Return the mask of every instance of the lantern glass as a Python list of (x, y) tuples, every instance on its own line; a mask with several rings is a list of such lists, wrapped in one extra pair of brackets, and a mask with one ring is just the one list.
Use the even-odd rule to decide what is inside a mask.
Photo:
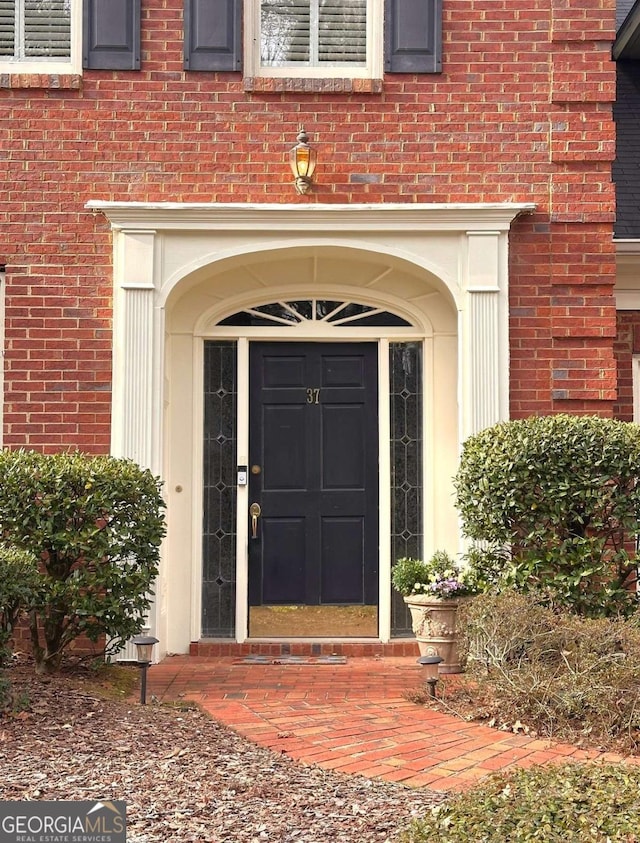
[(155, 637), (149, 636), (139, 636), (132, 639), (132, 643), (136, 645), (138, 664), (151, 663), (153, 647), (159, 641)]
[(307, 177), (309, 173), (310, 163), (310, 148), (300, 147), (296, 149), (296, 168), (298, 176), (303, 177)]
[(443, 659), (437, 655), (428, 655), (430, 656), (425, 656), (418, 659), (418, 663), (422, 666), (423, 674), (425, 681), (429, 683), (429, 680), (437, 680), (439, 677), (439, 666)]
[(291, 170), (294, 177), (296, 179), (297, 187), (300, 192), (306, 192), (311, 182), (316, 167), (317, 157), (316, 150), (309, 146), (306, 133), (302, 127), (297, 139), (298, 143), (290, 151), (289, 161)]
[(437, 679), (439, 675), (438, 666), (438, 662), (433, 663), (427, 663), (423, 665), (423, 671), (425, 680), (432, 679)]

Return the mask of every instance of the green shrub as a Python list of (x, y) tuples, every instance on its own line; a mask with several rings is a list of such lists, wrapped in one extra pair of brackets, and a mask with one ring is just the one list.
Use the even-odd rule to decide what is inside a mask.
[(498, 595), (479, 595), (459, 615), (460, 646), (467, 665), (467, 676), (478, 687), (477, 698), (482, 698), (490, 713), (501, 723), (512, 724), (519, 721), (537, 733), (573, 741), (587, 740), (591, 743), (611, 743), (612, 739), (634, 751), (640, 742), (640, 624), (636, 616), (630, 619), (591, 619), (551, 610), (529, 594), (506, 592)]
[(432, 809), (431, 815), (415, 821), (401, 837), (403, 843), (502, 843), (532, 841), (547, 843), (566, 843), (573, 840), (582, 843), (637, 843), (640, 839), (640, 768), (626, 765), (564, 764), (496, 774), (443, 806)]
[(541, 590), (552, 605), (566, 607), (586, 616), (629, 614), (637, 609), (636, 594), (627, 587), (636, 575), (634, 541), (640, 514), (640, 433), (639, 426), (603, 418), (561, 415), (503, 422), (467, 439), (455, 481), (457, 503), (465, 535), (481, 544), (473, 550), (471, 562), (487, 586)]
[(36, 561), (31, 555), (7, 546), (0, 544), (0, 710), (10, 702), (10, 683), (3, 671), (9, 661), (11, 654), (10, 644), (16, 624), (25, 607), (28, 606), (34, 595), (38, 576)]
[(0, 455), (0, 539), (37, 559), (39, 568), (38, 585), (28, 604), (33, 652), (38, 672), (51, 672), (57, 669), (69, 644), (81, 634), (95, 642), (106, 635), (108, 653), (117, 650), (130, 637), (141, 630), (150, 602), (150, 591), (158, 569), (159, 547), (164, 534), (163, 507), (158, 480), (131, 461), (102, 456), (94, 457), (79, 453), (46, 455), (27, 451), (2, 451)]
[(0, 668), (4, 664), (3, 653), (12, 636), (15, 625), (22, 611), (31, 604), (37, 587), (38, 577), (36, 560), (33, 555), (9, 546), (0, 544)]

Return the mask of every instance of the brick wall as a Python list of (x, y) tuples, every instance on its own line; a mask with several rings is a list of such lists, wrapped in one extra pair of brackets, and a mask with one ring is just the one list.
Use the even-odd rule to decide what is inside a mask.
[(614, 416), (624, 421), (633, 421), (633, 386), (632, 363), (633, 355), (640, 354), (640, 311), (620, 311), (617, 316), (617, 336), (614, 348), (618, 367), (618, 393), (617, 400), (614, 406)]
[[(181, 0), (142, 0), (142, 70), (133, 72), (85, 72), (83, 78), (0, 76), (0, 155), (4, 177), (0, 215), (0, 262), (7, 265), (5, 443), (53, 449), (75, 445), (97, 452), (108, 450), (110, 417), (111, 239), (106, 219), (83, 210), (86, 200), (257, 202), (537, 202), (538, 213), (515, 224), (511, 241), (512, 303), (512, 414), (565, 411), (611, 413), (615, 392), (612, 222), (614, 199), (609, 171), (615, 143), (610, 111), (616, 81), (610, 55), (616, 0), (444, 0), (443, 74), (422, 76), (388, 75), (377, 93), (246, 91), (241, 74), (183, 72)], [(303, 123), (319, 153), (316, 188), (308, 198), (295, 195), (285, 157)]]
[[(104, 638), (100, 638), (96, 643), (91, 641), (83, 635), (71, 641), (66, 651), (70, 658), (81, 658), (84, 662), (91, 658), (99, 658), (103, 657), (106, 642)], [(10, 645), (12, 652), (19, 658), (32, 652), (32, 644), (29, 623), (27, 617), (22, 617), (14, 629)], [(41, 636), (40, 641), (41, 645), (45, 642)]]

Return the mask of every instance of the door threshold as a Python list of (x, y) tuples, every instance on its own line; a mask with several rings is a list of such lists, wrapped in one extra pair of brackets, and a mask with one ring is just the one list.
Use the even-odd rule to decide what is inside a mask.
[(292, 639), (282, 640), (252, 639), (242, 643), (221, 639), (203, 639), (191, 642), (189, 652), (190, 656), (213, 657), (256, 655), (279, 656), (291, 655), (314, 656), (341, 655), (355, 657), (389, 657), (420, 656), (417, 641), (413, 638), (402, 638), (386, 643), (369, 639)]

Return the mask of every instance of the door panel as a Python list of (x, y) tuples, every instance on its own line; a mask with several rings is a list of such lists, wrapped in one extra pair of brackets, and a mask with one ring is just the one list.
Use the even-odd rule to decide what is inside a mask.
[(356, 388), (360, 388), (364, 381), (364, 372), (363, 368), (364, 362), (362, 358), (344, 357), (340, 357), (333, 355), (328, 355), (323, 358), (322, 377), (322, 386), (339, 386), (344, 387), (351, 386)]
[(378, 440), (377, 411), (377, 345), (372, 343), (252, 343), (250, 357), (250, 501), (260, 504), (261, 510), (256, 539), (249, 539), (249, 597), (251, 606), (270, 604), (376, 604), (378, 592)]
[(262, 542), (265, 552), (263, 558), (263, 586), (262, 601), (271, 604), (304, 603), (306, 592), (305, 569), (304, 563), (306, 552), (305, 518), (282, 518), (264, 517), (261, 524)]
[(322, 564), (321, 595), (321, 603), (363, 603), (363, 568), (361, 562), (364, 549), (364, 517), (341, 518), (329, 517), (322, 519), (321, 530)]
[(322, 409), (322, 437), (323, 459), (322, 488), (326, 490), (343, 489), (364, 490), (366, 478), (366, 458), (367, 444), (362, 434), (366, 427), (364, 416), (365, 409), (364, 405), (324, 405)]
[(293, 355), (284, 357), (266, 354), (263, 359), (264, 374), (263, 377), (263, 387), (268, 388), (291, 387), (305, 387), (305, 358)]
[(263, 489), (267, 491), (288, 490), (302, 490), (306, 489), (307, 469), (306, 419), (304, 412), (304, 406), (263, 404), (262, 411), (263, 448), (262, 468)]

